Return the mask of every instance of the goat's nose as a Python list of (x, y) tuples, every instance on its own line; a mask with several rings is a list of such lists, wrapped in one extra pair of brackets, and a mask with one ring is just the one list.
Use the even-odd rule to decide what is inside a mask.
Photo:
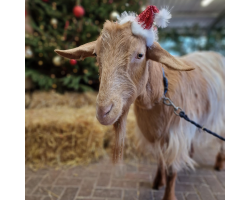
[(102, 118), (106, 116), (111, 110), (113, 106), (113, 104), (108, 105), (110, 106), (98, 106), (97, 110), (97, 114), (99, 118)]

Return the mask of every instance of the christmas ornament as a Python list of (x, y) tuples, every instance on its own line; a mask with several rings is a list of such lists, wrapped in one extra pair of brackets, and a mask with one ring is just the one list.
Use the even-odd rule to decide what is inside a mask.
[(25, 46), (25, 58), (31, 58), (33, 55), (33, 53), (30, 47), (31, 46)]
[(157, 27), (164, 28), (168, 26), (169, 20), (171, 17), (171, 15), (167, 7), (160, 10), (155, 6), (148, 6), (142, 13), (137, 16), (136, 14), (132, 12), (128, 13), (126, 11), (121, 14), (121, 17), (118, 17), (118, 22), (119, 24), (123, 24), (129, 21), (132, 22), (131, 28), (134, 35), (138, 35), (146, 39), (146, 45), (149, 47), (153, 45), (154, 41), (157, 41), (158, 37), (158, 34)]
[(43, 65), (43, 61), (39, 60), (41, 61), (38, 61), (38, 63), (40, 66)]
[(114, 21), (118, 19), (119, 15), (120, 14), (116, 11), (112, 11), (110, 15), (110, 19)]
[(72, 66), (76, 65), (77, 61), (73, 59), (72, 60), (71, 58), (70, 63)]
[(53, 27), (53, 28), (57, 28), (58, 21), (56, 20), (58, 19), (52, 18), (50, 22)]
[(55, 56), (53, 59), (53, 64), (56, 66), (60, 66), (61, 64), (61, 57), (59, 56)]
[(81, 6), (75, 6), (73, 9), (74, 16), (78, 18), (82, 17), (85, 13), (85, 11), (83, 7)]

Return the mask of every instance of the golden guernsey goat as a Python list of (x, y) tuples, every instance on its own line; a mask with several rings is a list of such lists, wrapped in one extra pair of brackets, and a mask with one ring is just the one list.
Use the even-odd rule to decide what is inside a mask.
[[(159, 160), (159, 165), (153, 185), (153, 189), (158, 189), (163, 182), (167, 185), (165, 191), (164, 200), (175, 200), (175, 181), (179, 170), (187, 166), (193, 168), (194, 162), (189, 154), (191, 143), (197, 141), (207, 142), (214, 137), (199, 131), (195, 126), (175, 115), (172, 108), (164, 105), (162, 100), (164, 88), (162, 67), (169, 82), (169, 89), (166, 95), (177, 105), (181, 107), (190, 118), (200, 124), (223, 136), (225, 128), (225, 66), (224, 57), (214, 52), (197, 52), (178, 58), (172, 56), (155, 41), (148, 48), (148, 41), (145, 37), (134, 33), (133, 26), (133, 22), (129, 21), (122, 23), (117, 23), (106, 21), (103, 30), (97, 40), (69, 50), (55, 50), (55, 52), (64, 57), (71, 59), (82, 59), (95, 56), (99, 65), (100, 79), (100, 87), (96, 102), (96, 116), (99, 122), (104, 125), (114, 125), (116, 141), (113, 156), (114, 163), (122, 159), (122, 152), (126, 129), (126, 118), (131, 104), (134, 103), (134, 109), (137, 121), (138, 131), (140, 142), (144, 148), (151, 149), (154, 154)], [(221, 149), (216, 159), (215, 167), (221, 170), (224, 166), (225, 155), (224, 150), (224, 142), (216, 140), (221, 143)]]

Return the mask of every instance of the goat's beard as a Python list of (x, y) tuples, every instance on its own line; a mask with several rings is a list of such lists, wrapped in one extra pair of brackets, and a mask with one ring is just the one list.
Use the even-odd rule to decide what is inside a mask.
[(113, 126), (114, 126), (115, 134), (115, 140), (113, 150), (113, 160), (112, 158), (113, 164), (114, 164), (122, 162), (123, 158), (123, 154), (124, 144), (126, 133), (126, 127), (127, 117), (129, 110), (129, 108), (125, 110), (119, 119), (115, 122)]

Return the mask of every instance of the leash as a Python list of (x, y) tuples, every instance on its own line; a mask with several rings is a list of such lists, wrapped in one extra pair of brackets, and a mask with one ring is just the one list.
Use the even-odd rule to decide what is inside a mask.
[(168, 90), (168, 80), (165, 75), (164, 70), (162, 67), (163, 74), (164, 90), (163, 103), (168, 106), (172, 106), (174, 109), (174, 113), (178, 116), (182, 118), (196, 126), (196, 127), (201, 129), (206, 132), (224, 141), (225, 141), (225, 138), (203, 127), (190, 119), (189, 118), (181, 108), (174, 105), (174, 103), (167, 97), (165, 97), (166, 94)]

